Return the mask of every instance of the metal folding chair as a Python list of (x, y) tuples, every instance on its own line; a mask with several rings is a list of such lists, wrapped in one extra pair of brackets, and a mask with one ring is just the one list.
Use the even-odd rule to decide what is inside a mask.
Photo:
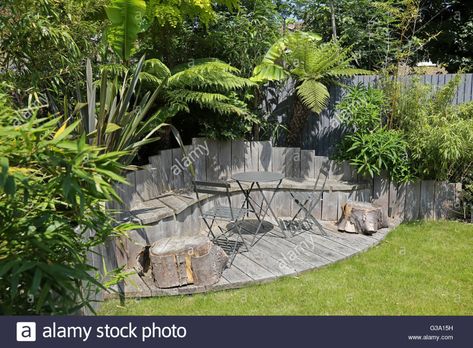
[[(231, 199), (229, 190), (231, 184), (224, 182), (215, 182), (193, 181), (194, 189), (197, 197), (199, 209), (202, 217), (208, 229), (208, 235), (214, 243), (222, 247), (229, 255), (229, 264), (230, 266), (237, 252), (241, 251), (241, 246), (245, 247), (244, 251), (248, 251), (249, 248), (242, 234), (243, 228), (241, 224), (248, 212), (248, 209), (242, 208), (236, 208), (232, 207)], [(214, 207), (204, 210), (202, 206), (202, 201), (199, 194), (225, 195), (227, 204), (222, 206), (217, 199)], [(228, 222), (228, 228), (224, 228), (215, 221)], [(230, 239), (236, 234), (237, 239)], [(219, 228), (217, 233), (215, 227)]]
[(298, 208), (297, 212), (289, 222), (283, 221), (285, 231), (287, 229), (294, 231), (301, 230), (312, 230), (312, 225), (317, 226), (322, 235), (327, 235), (326, 231), (318, 220), (312, 214), (313, 209), (319, 204), (323, 202), (323, 194), (329, 173), (329, 162), (323, 163), (316, 180), (312, 191), (307, 192), (301, 191), (290, 191), (290, 194)]

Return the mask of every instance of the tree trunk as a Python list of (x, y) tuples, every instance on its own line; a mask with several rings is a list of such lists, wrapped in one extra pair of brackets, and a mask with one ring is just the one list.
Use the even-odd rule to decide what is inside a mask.
[(333, 41), (337, 41), (337, 37), (336, 22), (336, 18), (334, 2), (336, 0), (331, 0), (333, 1), (330, 1), (331, 22), (332, 28), (332, 35)]
[(295, 95), (294, 109), (293, 114), (289, 122), (287, 140), (287, 145), (291, 147), (301, 147), (302, 143), (301, 141), (302, 137), (302, 132), (303, 130), (310, 112), (306, 106), (305, 106), (297, 95)]
[[(214, 284), (218, 282), (227, 263), (228, 257), (222, 248), (212, 243), (206, 236), (200, 235), (175, 238), (168, 238), (157, 241), (149, 248), (149, 260), (148, 264), (156, 286), (160, 288), (166, 288), (189, 285), (192, 284), (198, 286)], [(144, 264), (143, 272), (147, 271)]]
[(365, 234), (372, 234), (381, 228), (388, 227), (386, 216), (383, 213), (382, 208), (376, 207), (370, 203), (358, 202), (347, 202), (343, 207), (343, 215), (338, 225), (338, 231), (353, 232)]

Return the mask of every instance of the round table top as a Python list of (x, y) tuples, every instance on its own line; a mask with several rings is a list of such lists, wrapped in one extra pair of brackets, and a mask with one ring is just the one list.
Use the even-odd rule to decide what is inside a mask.
[(243, 182), (270, 182), (282, 180), (284, 177), (284, 175), (280, 173), (274, 172), (240, 172), (242, 173), (237, 173), (233, 175), (232, 174), (232, 179)]

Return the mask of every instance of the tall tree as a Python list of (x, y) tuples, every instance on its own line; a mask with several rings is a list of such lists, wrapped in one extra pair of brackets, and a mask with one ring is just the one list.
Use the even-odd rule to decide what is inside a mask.
[(473, 9), (469, 0), (435, 0), (433, 1), (422, 1), (422, 29), (420, 34), (423, 38), (436, 37), (429, 41), (419, 53), (420, 57), (424, 59), (431, 59), (432, 61), (446, 66), (449, 72), (455, 72), (461, 68), (468, 72), (473, 72)]

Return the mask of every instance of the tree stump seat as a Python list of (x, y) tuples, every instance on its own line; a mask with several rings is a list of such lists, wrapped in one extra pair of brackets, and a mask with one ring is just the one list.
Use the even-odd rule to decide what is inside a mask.
[(209, 238), (203, 235), (193, 235), (195, 236), (174, 237), (158, 240), (149, 247), (148, 252), (149, 257), (148, 266), (154, 280), (155, 284), (158, 288), (167, 288), (191, 285), (202, 286), (214, 284), (218, 282), (227, 263), (228, 257), (224, 250), (210, 241)]
[(388, 227), (387, 218), (383, 212), (382, 208), (375, 206), (371, 203), (359, 202), (347, 202), (342, 208), (343, 214), (338, 224), (338, 230), (348, 232), (366, 234), (370, 235), (382, 228)]

